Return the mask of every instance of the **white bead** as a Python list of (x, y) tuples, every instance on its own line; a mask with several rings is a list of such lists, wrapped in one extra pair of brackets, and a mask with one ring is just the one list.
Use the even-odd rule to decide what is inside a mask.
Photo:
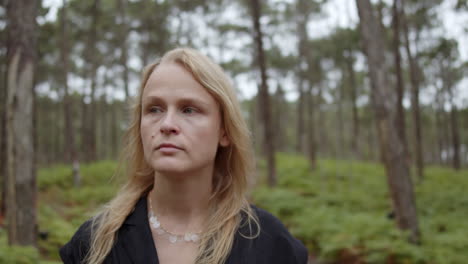
[(192, 234), (191, 236), (191, 240), (194, 242), (196, 242), (201, 238), (196, 234)]
[(177, 239), (177, 237), (172, 235), (168, 237), (170, 238), (169, 239), (171, 243), (176, 243)]
[(187, 242), (191, 241), (192, 239), (191, 233), (186, 233), (184, 236), (184, 240)]

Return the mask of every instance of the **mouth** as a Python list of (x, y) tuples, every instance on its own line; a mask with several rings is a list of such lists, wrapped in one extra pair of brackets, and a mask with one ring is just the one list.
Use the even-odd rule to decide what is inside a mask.
[(157, 150), (182, 150), (182, 148), (176, 145), (168, 143), (163, 143), (159, 145), (158, 145), (156, 149)]

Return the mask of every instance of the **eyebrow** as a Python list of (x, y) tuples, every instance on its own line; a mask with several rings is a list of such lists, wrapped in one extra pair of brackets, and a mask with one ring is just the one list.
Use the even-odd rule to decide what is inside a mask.
[[(184, 104), (182, 105), (190, 104), (188, 105), (193, 104), (202, 106), (208, 106), (209, 104), (203, 100), (197, 98), (189, 97), (184, 97), (177, 99), (177, 104)], [(144, 98), (143, 99), (142, 105), (146, 105), (148, 104), (160, 102), (164, 102), (164, 99), (158, 96), (153, 95), (149, 95)]]

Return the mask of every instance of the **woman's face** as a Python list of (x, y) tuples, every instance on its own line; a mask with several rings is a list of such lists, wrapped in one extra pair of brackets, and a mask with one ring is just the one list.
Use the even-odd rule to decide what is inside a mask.
[(142, 114), (140, 128), (145, 159), (154, 170), (161, 173), (173, 173), (177, 174), (191, 172), (196, 172), (213, 168), (218, 145), (227, 146), (229, 142), (221, 126), (221, 116), (218, 104), (202, 85), (195, 80), (191, 73), (177, 63), (167, 63), (158, 65), (148, 79), (142, 95)]

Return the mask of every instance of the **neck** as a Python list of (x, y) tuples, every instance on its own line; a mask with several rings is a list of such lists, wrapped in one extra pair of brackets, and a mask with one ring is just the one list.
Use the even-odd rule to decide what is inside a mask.
[(154, 213), (160, 217), (167, 228), (175, 231), (180, 230), (185, 232), (185, 229), (200, 229), (208, 213), (210, 196), (212, 191), (212, 182), (213, 168), (209, 168), (198, 172), (191, 172), (184, 175), (178, 174), (178, 175), (156, 172), (154, 176), (154, 186), (152, 191), (148, 197), (152, 202)]

